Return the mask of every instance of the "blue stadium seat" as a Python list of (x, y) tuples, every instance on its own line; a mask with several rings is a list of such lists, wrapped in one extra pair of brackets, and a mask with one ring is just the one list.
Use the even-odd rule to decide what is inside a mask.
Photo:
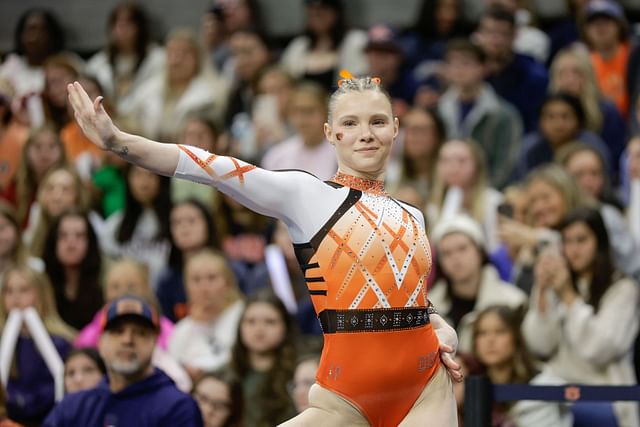
[(571, 408), (574, 418), (574, 427), (619, 427), (614, 413), (612, 404), (608, 402), (576, 402)]

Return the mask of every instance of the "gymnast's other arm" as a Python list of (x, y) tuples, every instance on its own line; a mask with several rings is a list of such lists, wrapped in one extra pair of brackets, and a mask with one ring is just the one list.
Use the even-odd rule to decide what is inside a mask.
[(457, 382), (463, 382), (463, 375), (461, 367), (454, 359), (458, 344), (458, 339), (456, 331), (439, 315), (431, 303), (429, 301), (429, 318), (439, 341), (439, 348), (441, 360), (446, 368), (452, 379)]

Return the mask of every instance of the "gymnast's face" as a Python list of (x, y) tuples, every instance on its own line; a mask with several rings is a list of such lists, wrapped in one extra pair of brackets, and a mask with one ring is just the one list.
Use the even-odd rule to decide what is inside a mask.
[(331, 123), (325, 123), (325, 136), (336, 148), (339, 170), (345, 173), (364, 178), (375, 179), (382, 179), (393, 141), (397, 135), (399, 126), (397, 118), (393, 117), (391, 105), (385, 94), (371, 90), (361, 92), (349, 92), (339, 97), (335, 103)]

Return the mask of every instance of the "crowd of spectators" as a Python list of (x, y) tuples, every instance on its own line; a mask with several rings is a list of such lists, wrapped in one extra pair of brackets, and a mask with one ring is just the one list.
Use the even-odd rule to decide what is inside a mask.
[[(15, 25), (15, 45), (0, 64), (0, 426), (81, 425), (137, 425), (137, 420), (175, 416), (175, 425), (247, 427), (275, 426), (305, 409), (322, 345), (321, 330), (284, 225), (253, 212), (213, 188), (156, 175), (97, 148), (81, 132), (67, 100), (67, 85), (78, 80), (92, 97), (103, 96), (105, 108), (122, 129), (171, 144), (192, 145), (220, 155), (232, 156), (271, 170), (299, 168), (328, 181), (337, 170), (335, 155), (322, 130), (340, 71), (377, 76), (390, 95), (401, 127), (387, 171), (385, 188), (394, 197), (420, 208), (425, 216), (435, 262), (429, 280), (431, 303), (459, 331), (459, 360), (467, 374), (484, 373), (495, 383), (636, 385), (640, 362), (640, 40), (621, 5), (612, 0), (568, 0), (570, 15), (549, 23), (538, 19), (525, 0), (485, 0), (477, 23), (465, 20), (462, 0), (423, 0), (414, 24), (404, 29), (381, 22), (364, 29), (348, 27), (341, 0), (306, 0), (305, 32), (285, 41), (266, 34), (258, 1), (218, 0), (202, 14), (200, 30), (173, 27), (163, 40), (155, 40), (143, 3), (120, 2), (105, 19), (109, 41), (90, 55), (65, 49), (65, 31), (54, 14), (42, 8), (28, 10)], [(572, 426), (572, 408), (557, 403), (519, 402), (493, 408), (494, 427)], [(610, 404), (620, 427), (640, 427), (637, 403)], [(464, 393), (456, 390), (460, 409)]]

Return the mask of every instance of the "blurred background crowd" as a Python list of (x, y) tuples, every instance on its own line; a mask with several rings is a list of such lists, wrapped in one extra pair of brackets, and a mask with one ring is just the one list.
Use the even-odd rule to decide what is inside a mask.
[[(4, 25), (14, 29), (13, 41), (4, 40), (0, 76), (0, 328), (12, 310), (35, 307), (66, 366), (65, 383), (67, 393), (96, 386), (105, 369), (97, 351), (102, 306), (125, 294), (138, 295), (163, 314), (154, 362), (199, 403), (207, 426), (273, 426), (304, 409), (322, 346), (321, 333), (285, 226), (254, 213), (212, 188), (151, 174), (91, 145), (75, 122), (66, 95), (66, 85), (78, 80), (92, 97), (105, 96), (104, 106), (121, 129), (165, 142), (193, 145), (221, 155), (233, 156), (268, 169), (303, 169), (326, 181), (336, 172), (335, 155), (323, 132), (329, 94), (336, 88), (339, 70), (379, 77), (390, 94), (401, 127), (387, 171), (386, 189), (392, 196), (419, 207), (425, 215), (434, 255), (429, 298), (460, 336), (459, 359), (466, 373), (484, 373), (495, 383), (636, 385), (640, 287), (640, 50), (637, 5), (606, 0), (567, 0), (554, 3), (530, 0), (425, 0), (412, 3), (415, 13), (402, 25), (380, 19), (366, 23), (368, 2), (359, 2), (360, 9), (339, 0), (300, 0), (300, 32), (272, 31), (282, 4), (275, 1), (219, 0), (202, 6), (198, 25), (160, 27), (143, 2), (114, 3), (89, 36), (93, 40), (106, 33), (104, 45), (66, 44), (75, 35), (46, 1)], [(7, 417), (26, 426), (38, 426), (54, 405), (53, 379), (27, 332), (19, 337), (8, 377), (2, 379)], [(494, 407), (494, 426), (570, 426), (577, 409), (549, 403), (518, 402)], [(631, 402), (608, 405), (620, 426), (638, 426), (638, 407)]]

